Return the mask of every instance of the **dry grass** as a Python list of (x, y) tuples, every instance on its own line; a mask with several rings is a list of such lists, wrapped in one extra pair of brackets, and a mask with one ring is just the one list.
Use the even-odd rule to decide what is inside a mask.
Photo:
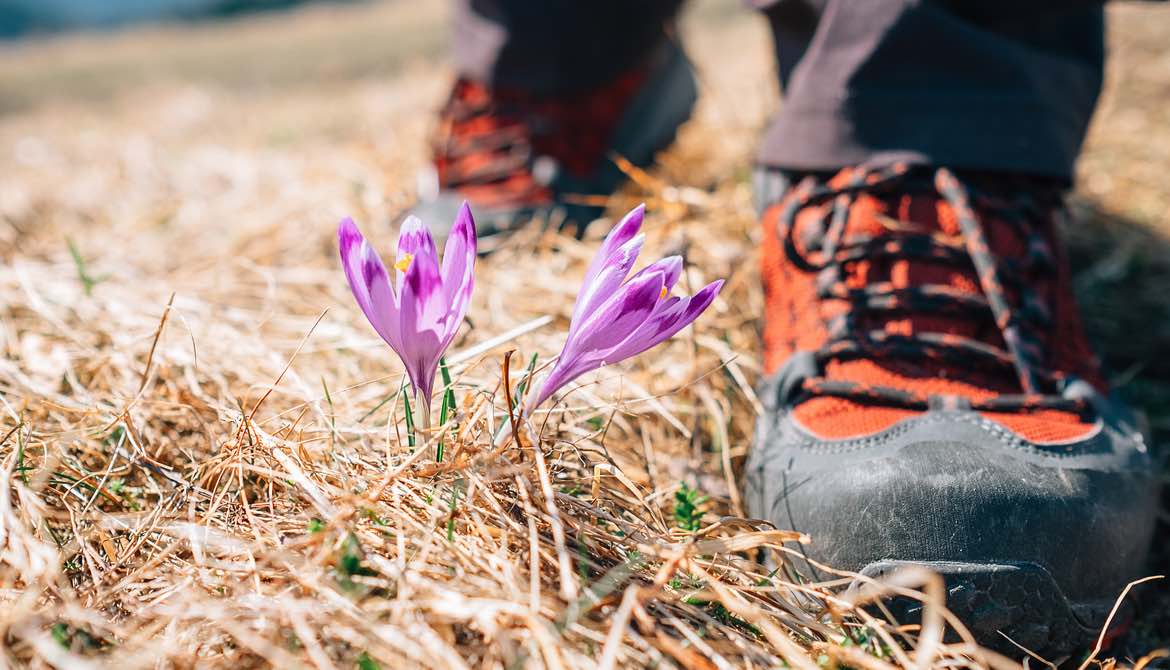
[[(539, 420), (541, 443), (492, 448), (491, 434), (508, 418), (501, 367), (512, 349), (509, 390), (521, 380), (528, 357), (555, 354), (584, 265), (596, 246), (532, 229), (481, 264), (470, 320), (451, 353), (457, 410), (441, 433), (447, 458), (436, 466), (408, 448), (399, 393), (403, 373), (352, 304), (337, 265), (333, 226), (342, 213), (354, 214), (382, 250), (392, 246), (390, 223), (410, 200), (432, 109), (448, 73), (413, 53), (436, 53), (441, 33), (439, 9), (397, 3), (265, 18), (234, 26), (158, 30), (9, 50), (0, 77), (17, 100), (0, 129), (0, 667), (589, 667), (601, 665), (686, 667), (1007, 667), (1011, 663), (967, 645), (939, 643), (945, 621), (939, 585), (923, 574), (881, 589), (915, 589), (927, 601), (926, 632), (893, 629), (855, 606), (870, 593), (794, 583), (783, 566), (796, 538), (740, 517), (735, 470), (751, 439), (760, 297), (755, 275), (755, 230), (744, 168), (773, 97), (764, 27), (717, 4), (699, 6), (685, 31), (704, 68), (702, 109), (651, 179), (631, 188), (614, 207), (649, 201), (647, 256), (686, 251), (691, 286), (727, 276), (725, 293), (693, 331), (629, 364), (594, 375)], [(1165, 106), (1129, 111), (1116, 100), (1138, 95), (1116, 82), (1085, 159), (1087, 191), (1111, 215), (1128, 215), (1131, 255), (1111, 265), (1088, 253), (1081, 284), (1091, 298), (1145, 277), (1170, 278), (1147, 224), (1158, 223), (1166, 187), (1149, 181), (1170, 152), (1132, 153), (1104, 121), (1118, 115), (1165, 142)], [(1132, 38), (1121, 54), (1149, 64), (1136, 88), (1170, 97), (1170, 48), (1159, 43), (1149, 9), (1115, 11)], [(1167, 340), (1157, 332), (1124, 352), (1132, 378), (1169, 390), (1143, 375)], [(682, 483), (711, 497), (696, 516), (674, 514)], [(1108, 225), (1082, 229), (1083, 249), (1117, 237)], [(406, 52), (370, 27), (414, 35)], [(1150, 283), (1142, 299), (1164, 314), (1167, 302)]]

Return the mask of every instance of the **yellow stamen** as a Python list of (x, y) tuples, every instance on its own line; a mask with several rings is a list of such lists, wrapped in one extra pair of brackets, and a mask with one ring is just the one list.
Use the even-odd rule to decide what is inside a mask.
[(394, 265), (395, 269), (401, 272), (406, 272), (413, 261), (414, 255), (409, 253), (404, 253), (400, 259), (396, 261)]
[(667, 296), (668, 292), (667, 288), (663, 287), (660, 294), (659, 300), (663, 299)]

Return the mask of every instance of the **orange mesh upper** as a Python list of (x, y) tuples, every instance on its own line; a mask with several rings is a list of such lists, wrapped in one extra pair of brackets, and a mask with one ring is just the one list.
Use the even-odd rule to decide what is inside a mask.
[(534, 156), (547, 156), (555, 159), (561, 168), (576, 176), (586, 176), (603, 161), (613, 132), (631, 99), (645, 80), (646, 72), (636, 68), (605, 86), (578, 94), (551, 98), (538, 98), (519, 90), (493, 89), (466, 79), (457, 80), (443, 110), (434, 140), (434, 160), (441, 188), (454, 188), (475, 204), (491, 208), (513, 204), (540, 204), (550, 201), (551, 191), (530, 172)]
[[(816, 275), (798, 268), (787, 256), (777, 226), (784, 202), (770, 207), (763, 215), (762, 273), (766, 303), (764, 338), (766, 372), (774, 373), (795, 350), (818, 350), (827, 340), (826, 320), (851, 310), (850, 302), (817, 298)], [(976, 401), (1021, 392), (1017, 378), (996, 371), (978, 372), (933, 360), (921, 361), (865, 359), (827, 362), (823, 378), (891, 387), (927, 395), (957, 395)], [(954, 213), (940, 196), (919, 195), (859, 196), (851, 206), (845, 230), (846, 241), (851, 235), (896, 236), (903, 230), (929, 232), (945, 243), (957, 244), (958, 227)], [(1031, 278), (1030, 286), (1052, 311), (1055, 328), (1042, 334), (1047, 368), (1078, 376), (1102, 388), (1103, 382), (1082, 331), (1069, 284), (1067, 262), (1058, 251), (1055, 272)], [(805, 399), (794, 410), (796, 420), (821, 437), (838, 439), (871, 434), (920, 413), (916, 410), (860, 402), (846, 398), (818, 396)], [(980, 293), (980, 283), (974, 271), (920, 259), (897, 258), (846, 264), (845, 286), (856, 289), (874, 282), (888, 282), (894, 289), (926, 283), (941, 284), (966, 294)], [(1002, 348), (1003, 337), (993, 321), (961, 315), (868, 313), (857, 319), (856, 328), (908, 335), (918, 332), (944, 333), (976, 339)], [(1058, 442), (1079, 439), (1094, 428), (1076, 414), (1052, 409), (1014, 412), (987, 412), (983, 415), (1033, 442)], [(983, 216), (981, 223), (995, 257), (1022, 259), (1028, 252), (1027, 242), (1014, 227)], [(830, 205), (809, 206), (797, 214), (792, 237), (801, 246), (806, 226), (821, 226)], [(1057, 250), (1054, 215), (1041, 225), (1051, 246)], [(850, 176), (846, 170), (829, 183), (842, 183)]]

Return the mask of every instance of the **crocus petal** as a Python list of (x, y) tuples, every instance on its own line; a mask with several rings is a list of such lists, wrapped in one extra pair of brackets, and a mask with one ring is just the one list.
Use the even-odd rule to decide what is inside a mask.
[(434, 391), (434, 382), (438, 369), (441, 356), (444, 350), (437, 337), (426, 336), (428, 342), (417, 350), (415, 359), (409, 364), (408, 369), (411, 373), (411, 383), (417, 392), (417, 396), (428, 408)]
[(429, 403), (440, 358), (454, 336), (465, 314), (472, 290), (476, 240), (470, 210), (464, 205), (448, 241), (442, 269), (431, 232), (415, 217), (408, 217), (403, 223), (399, 237), (395, 280), (392, 284), (386, 268), (361, 235), (352, 219), (343, 220), (339, 226), (338, 236), (343, 268), (357, 302), (374, 327), (401, 359), (416, 393), (424, 403)]
[(396, 286), (401, 296), (402, 284), (405, 277), (405, 271), (418, 262), (428, 262), (438, 270), (438, 253), (432, 236), (429, 230), (418, 217), (410, 215), (403, 220), (399, 233), (395, 263), (396, 273)]
[[(724, 281), (720, 280), (706, 286), (693, 296), (684, 298), (670, 297), (657, 301), (652, 309), (653, 313), (648, 319), (644, 313), (642, 323), (619, 344), (608, 349), (594, 349), (577, 344), (575, 348), (567, 344), (552, 371), (542, 384), (536, 395), (526, 404), (528, 411), (540, 405), (560, 389), (580, 376), (605, 364), (614, 363), (645, 351), (668, 339), (695, 320), (713, 301), (721, 289)], [(663, 273), (659, 272), (652, 276), (662, 278)], [(655, 286), (653, 282), (644, 282), (649, 286)]]
[(636, 261), (645, 239), (644, 235), (636, 235), (615, 250), (602, 266), (584, 283), (576, 301), (570, 324), (570, 340), (590, 312), (591, 313), (612, 296), (626, 278)]
[[(600, 259), (606, 258), (613, 254), (617, 249), (636, 236), (639, 232), (644, 220), (645, 204), (640, 204), (625, 215), (619, 222), (607, 235), (594, 260), (594, 264)], [(594, 269), (595, 265), (590, 266), (590, 272)]]
[(644, 273), (656, 272), (662, 272), (664, 275), (664, 286), (669, 290), (673, 288), (681, 276), (683, 265), (683, 260), (681, 256), (675, 255), (664, 258), (644, 268), (634, 275), (635, 278)]
[(445, 345), (453, 339), (466, 313), (474, 285), (474, 268), (477, 250), (477, 243), (475, 223), (468, 205), (465, 201), (461, 207), (444, 247), (441, 271), (445, 304), (449, 305), (449, 310), (445, 325), (446, 330)]
[(608, 355), (613, 360), (621, 360), (641, 353), (668, 339), (694, 321), (701, 313), (707, 309), (722, 288), (723, 280), (718, 280), (706, 286), (693, 296), (675, 299), (653, 315), (639, 328)]
[(525, 405), (525, 413), (529, 413), (533, 409), (544, 403), (547, 400), (558, 390), (564, 386), (567, 382), (562, 379), (563, 374), (559, 368), (555, 368), (542, 382), (534, 394), (530, 395)]
[(411, 215), (405, 218), (400, 228), (399, 237), (397, 246), (399, 257), (404, 253), (408, 253), (416, 257), (428, 257), (436, 266), (438, 262), (438, 252), (431, 232), (418, 217)]
[(644, 206), (639, 206), (629, 213), (610, 232), (590, 264), (574, 309), (567, 338), (555, 365), (540, 387), (529, 396), (524, 412), (530, 412), (562, 388), (584, 373), (642, 352), (667, 339), (689, 324), (710, 305), (723, 285), (722, 281), (713, 282), (691, 297), (680, 298), (668, 294), (681, 278), (684, 262), (676, 255), (657, 261), (627, 279), (645, 238), (638, 233), (643, 222)]
[(638, 328), (652, 313), (659, 299), (663, 286), (663, 274), (658, 272), (645, 275), (628, 283), (594, 312), (578, 331), (579, 336), (574, 340), (567, 341), (556, 364), (528, 406), (532, 408), (538, 406), (558, 390), (581, 375), (616, 360), (611, 360), (605, 355)]
[[(397, 253), (401, 263), (397, 264), (399, 275), (402, 279), (399, 289), (400, 305), (412, 304), (417, 306), (416, 315), (426, 327), (433, 327), (445, 312), (443, 284), (436, 247), (431, 233), (417, 217), (409, 216), (404, 222), (399, 236)], [(409, 293), (411, 298), (408, 302), (404, 297)]]
[(601, 367), (600, 363), (594, 365), (592, 361), (570, 360), (559, 358), (556, 365), (525, 404), (525, 411), (528, 412), (542, 404), (558, 391), (577, 378), (590, 371)]
[[(368, 318), (372, 320), (369, 289), (365, 271), (362, 266), (368, 244), (351, 218), (347, 217), (340, 222), (338, 229), (338, 242), (344, 273), (359, 306)], [(386, 275), (384, 266), (381, 274)]]
[(618, 250), (637, 235), (643, 222), (645, 208), (643, 204), (636, 207), (625, 215), (622, 219), (607, 235), (585, 274), (583, 285), (588, 285), (592, 283), (594, 278)]
[(381, 261), (360, 232), (353, 220), (347, 217), (341, 221), (338, 229), (339, 247), (344, 272), (353, 294), (359, 306), (378, 334), (396, 351), (399, 346), (399, 308), (397, 299), (390, 287), (387, 271)]
[(432, 371), (442, 353), (441, 342), (446, 330), (444, 322), (447, 314), (441, 277), (430, 232), (425, 228), (405, 230), (400, 234), (399, 254), (403, 254), (402, 241), (405, 236), (408, 248), (417, 251), (405, 269), (399, 295), (400, 305), (401, 356), (416, 389), (429, 401), (433, 377)]
[(664, 286), (662, 272), (643, 274), (624, 285), (585, 319), (573, 340), (566, 343), (565, 354), (569, 358), (595, 351), (608, 350), (620, 343), (641, 326), (651, 314), (659, 300)]

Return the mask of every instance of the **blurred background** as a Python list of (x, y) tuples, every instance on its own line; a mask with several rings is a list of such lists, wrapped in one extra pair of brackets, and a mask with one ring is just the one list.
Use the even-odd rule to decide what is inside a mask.
[[(214, 19), (295, 6), (310, 0), (1, 0), (0, 5), (0, 37), (9, 39), (41, 35), (62, 31), (108, 29), (146, 22)], [(341, 3), (347, 0), (327, 0)]]

